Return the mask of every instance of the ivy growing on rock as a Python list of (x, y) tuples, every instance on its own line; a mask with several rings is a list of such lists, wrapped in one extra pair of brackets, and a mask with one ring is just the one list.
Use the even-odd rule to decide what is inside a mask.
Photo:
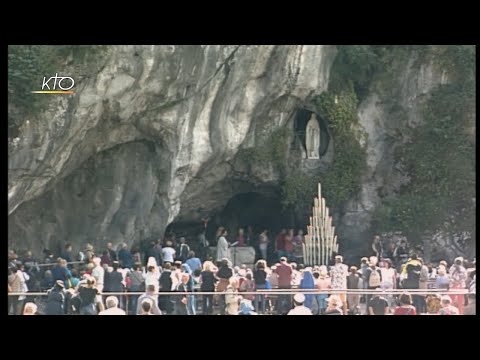
[(423, 123), (415, 128), (411, 140), (401, 148), (397, 155), (397, 160), (403, 163), (411, 179), (396, 197), (387, 198), (374, 214), (375, 226), (379, 231), (395, 229), (403, 231), (418, 241), (425, 231), (445, 230), (474, 232), (475, 222), (475, 147), (474, 133), (475, 125), (475, 47), (462, 45), (434, 48), (433, 58), (442, 69), (446, 69), (453, 82), (438, 86), (431, 94), (423, 109)]
[(319, 115), (326, 120), (334, 139), (334, 160), (332, 165), (324, 175), (317, 177), (304, 174), (296, 169), (289, 173), (282, 185), (283, 202), (286, 207), (301, 204), (310, 204), (315, 193), (318, 182), (322, 182), (322, 188), (329, 205), (333, 207), (338, 206), (349, 199), (360, 190), (361, 179), (366, 167), (366, 149), (359, 141), (364, 134), (358, 129), (357, 107), (358, 101), (351, 82), (350, 87), (338, 93), (326, 92), (313, 100)]
[(366, 148), (360, 141), (364, 134), (358, 125), (357, 108), (359, 102), (357, 93), (365, 94), (373, 73), (378, 65), (378, 54), (369, 46), (340, 46), (338, 54), (331, 71), (329, 90), (312, 100), (317, 112), (326, 121), (334, 140), (334, 160), (332, 165), (325, 174), (319, 177), (312, 176), (296, 171), (289, 173), (282, 185), (282, 194), (284, 206), (294, 206), (298, 204), (310, 204), (318, 182), (322, 182), (322, 189), (330, 207), (337, 207), (349, 199), (360, 190), (361, 179), (366, 167)]
[[(40, 90), (42, 83), (43, 77), (49, 78), (57, 73), (61, 74), (67, 66), (74, 68), (89, 67), (90, 71), (95, 71), (99, 56), (107, 47), (95, 45), (10, 45), (8, 49), (8, 80), (9, 112), (8, 116), (9, 134), (18, 132), (18, 129), (26, 118), (29, 118), (47, 109), (52, 97), (32, 94), (32, 90)], [(67, 64), (66, 59), (71, 59), (71, 64)]]
[(281, 187), (282, 201), (284, 208), (293, 207), (299, 207), (300, 203), (303, 206), (310, 206), (314, 194), (318, 183), (318, 179), (314, 177), (304, 174), (298, 171), (291, 171), (289, 175), (284, 180)]
[(34, 45), (16, 46), (9, 46), (8, 59), (8, 83), (9, 105), (22, 115), (43, 110), (48, 105), (48, 97), (35, 95), (30, 92), (41, 88), (41, 82), (44, 76), (50, 76), (54, 75), (55, 69), (55, 65), (57, 62), (55, 48), (47, 46)]
[(260, 141), (261, 143), (254, 147), (241, 149), (238, 153), (238, 158), (248, 164), (255, 163), (264, 166), (269, 164), (273, 164), (275, 170), (276, 170), (282, 175), (284, 175), (287, 167), (287, 154), (289, 147), (289, 143), (293, 135), (293, 130), (283, 127), (275, 130), (264, 139)]
[(331, 206), (337, 206), (349, 199), (360, 190), (361, 178), (367, 167), (365, 145), (361, 145), (361, 137), (365, 135), (358, 126), (357, 108), (358, 102), (355, 92), (350, 82), (350, 87), (338, 93), (327, 92), (315, 99), (315, 103), (318, 113), (326, 120), (334, 138), (334, 160), (332, 165), (326, 174), (322, 175), (320, 180), (323, 186), (326, 198)]

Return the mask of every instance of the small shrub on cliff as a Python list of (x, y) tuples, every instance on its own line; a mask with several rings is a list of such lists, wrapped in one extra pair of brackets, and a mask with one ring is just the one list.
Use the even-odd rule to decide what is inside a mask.
[(270, 163), (274, 164), (274, 168), (282, 174), (285, 174), (286, 168), (287, 154), (289, 147), (289, 143), (294, 132), (288, 128), (284, 127), (275, 130), (263, 141), (258, 145), (254, 147), (242, 149), (239, 151), (238, 156), (241, 160), (248, 164), (257, 163), (261, 165), (266, 165)]
[(360, 144), (360, 137), (365, 134), (359, 132), (358, 127), (354, 126), (358, 123), (357, 112), (357, 106), (358, 100), (351, 84), (349, 88), (337, 94), (330, 92), (324, 93), (314, 100), (317, 110), (327, 121), (328, 125), (332, 132), (334, 140), (334, 159), (332, 167), (320, 179), (325, 190), (325, 196), (331, 206), (338, 205), (347, 200), (360, 190), (361, 178), (367, 166), (366, 161), (366, 147)]
[(395, 229), (403, 231), (415, 239), (419, 239), (421, 234), (428, 230), (433, 231), (447, 228), (453, 231), (475, 231), (475, 204), (473, 200), (475, 196), (475, 147), (474, 138), (471, 133), (475, 126), (475, 47), (460, 45), (443, 47), (435, 50), (434, 58), (440, 66), (450, 72), (453, 82), (449, 84), (439, 85), (430, 95), (423, 108), (423, 123), (411, 131), (413, 135), (409, 143), (402, 147), (398, 153), (398, 160), (403, 162), (411, 178), (410, 183), (403, 188), (396, 198), (387, 198), (375, 213), (375, 226), (379, 231)]
[[(9, 128), (18, 128), (22, 123), (26, 117), (30, 117), (46, 109), (52, 97), (30, 93), (34, 90), (41, 90), (43, 77), (48, 77), (53, 76), (57, 73), (61, 74), (65, 68), (65, 61), (70, 55), (72, 60), (72, 65), (81, 67), (95, 62), (106, 47), (96, 45), (12, 45), (8, 47), (8, 101), (9, 113), (8, 120)], [(94, 68), (89, 68), (90, 72), (95, 72)], [(74, 77), (76, 74), (69, 74)]]

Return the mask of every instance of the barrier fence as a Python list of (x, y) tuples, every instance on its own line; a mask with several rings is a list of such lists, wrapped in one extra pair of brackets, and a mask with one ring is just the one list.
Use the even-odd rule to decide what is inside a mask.
[[(266, 290), (262, 289), (254, 292), (235, 292), (239, 295), (282, 295), (289, 294), (294, 295), (300, 292), (307, 295), (333, 294), (360, 295), (378, 294), (387, 295), (400, 295), (404, 293), (409, 293), (412, 295), (427, 295), (431, 294), (444, 295), (465, 295), (469, 293), (468, 289), (392, 289), (386, 290), (364, 289), (357, 289), (339, 290), (335, 289), (325, 290), (293, 289), (284, 289)], [(226, 292), (202, 292), (198, 291), (190, 292), (179, 292), (174, 291), (170, 292), (156, 292), (151, 294), (156, 295), (163, 295), (167, 296), (178, 295), (222, 295), (229, 294)], [(110, 296), (127, 296), (142, 295), (146, 292), (103, 292), (99, 295)], [(12, 292), (7, 294), (10, 296), (47, 296), (49, 292)]]
[[(375, 295), (389, 296), (392, 300), (405, 292), (411, 295), (424, 296), (434, 294), (441, 295), (461, 296), (470, 293), (467, 289), (387, 289), (383, 290), (369, 289), (352, 289), (342, 290), (334, 289), (324, 290), (300, 289), (296, 288), (284, 289), (277, 289), (263, 289), (255, 291), (245, 292), (235, 292), (234, 295), (243, 296), (249, 295), (258, 297), (261, 296), (267, 299), (274, 301), (286, 296), (291, 299), (295, 294), (300, 293), (307, 295), (329, 295), (340, 294), (345, 296), (352, 295), (365, 296), (370, 299)], [(136, 314), (137, 298), (146, 292), (103, 292), (98, 294), (103, 297), (103, 303), (108, 296), (116, 296), (120, 301), (120, 307), (125, 310), (131, 315)], [(215, 295), (219, 298), (228, 295), (232, 295), (232, 292), (204, 292), (200, 291), (186, 292), (181, 292), (173, 291), (171, 292), (155, 292), (151, 295), (168, 296), (172, 302), (172, 297), (179, 296), (187, 296), (195, 298), (195, 311), (198, 315), (202, 313), (202, 308), (200, 305), (204, 300), (204, 295)], [(12, 292), (7, 295), (13, 297), (25, 296), (28, 301), (33, 301), (39, 305), (45, 305), (48, 292)], [(65, 290), (73, 295), (74, 291)], [(8, 310), (10, 311), (10, 305)]]
[[(52, 263), (48, 263), (38, 264), (32, 265), (32, 267), (38, 266), (39, 267), (54, 266), (58, 264), (55, 262)], [(86, 262), (84, 261), (75, 261), (71, 262), (67, 262), (66, 264), (68, 265), (75, 264), (86, 264)]]

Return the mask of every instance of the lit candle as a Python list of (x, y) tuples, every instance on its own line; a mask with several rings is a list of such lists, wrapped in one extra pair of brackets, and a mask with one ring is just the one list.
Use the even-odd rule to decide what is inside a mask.
[(314, 263), (315, 255), (315, 243), (316, 237), (315, 230), (316, 230), (314, 225), (312, 235), (312, 247), (311, 260), (309, 264), (310, 265), (312, 265)]

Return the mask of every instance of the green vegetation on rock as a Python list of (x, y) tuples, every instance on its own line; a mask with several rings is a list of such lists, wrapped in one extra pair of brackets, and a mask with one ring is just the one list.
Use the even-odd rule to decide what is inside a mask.
[(319, 177), (313, 177), (296, 171), (289, 174), (282, 185), (283, 202), (285, 206), (293, 206), (297, 204), (310, 204), (315, 193), (318, 182), (322, 183), (322, 191), (330, 207), (337, 207), (349, 199), (360, 190), (361, 178), (367, 166), (366, 161), (366, 148), (360, 141), (366, 134), (359, 129), (357, 111), (358, 102), (358, 93), (364, 94), (367, 90), (373, 73), (378, 65), (378, 54), (369, 46), (340, 46), (338, 54), (331, 71), (329, 90), (312, 100), (318, 114), (325, 120), (330, 131), (333, 136), (334, 148), (334, 159), (332, 165), (325, 174)]
[(335, 207), (340, 205), (360, 190), (361, 178), (366, 168), (366, 154), (365, 147), (359, 143), (364, 134), (358, 130), (357, 105), (357, 97), (351, 86), (350, 89), (342, 91), (337, 94), (330, 92), (324, 93), (313, 100), (319, 115), (326, 121), (334, 139), (334, 161), (327, 173), (319, 177), (314, 177), (295, 171), (291, 172), (282, 185), (283, 202), (285, 206), (291, 206), (297, 204), (310, 204), (315, 193), (318, 182), (322, 182), (322, 189), (329, 206)]
[(55, 48), (50, 46), (30, 45), (21, 46), (20, 45), (9, 46), (8, 57), (8, 83), (9, 105), (15, 107), (18, 111), (22, 111), (22, 116), (26, 113), (35, 112), (43, 110), (48, 103), (48, 97), (32, 94), (31, 91), (36, 90), (40, 90), (44, 76), (54, 76), (56, 69), (55, 65), (57, 61)]
[(314, 177), (298, 172), (291, 171), (289, 175), (284, 180), (281, 186), (282, 202), (284, 208), (293, 207), (299, 207), (300, 203), (303, 206), (310, 206), (318, 184), (318, 179)]
[(475, 145), (474, 141), (475, 113), (475, 46), (445, 46), (435, 50), (434, 58), (439, 65), (449, 73), (453, 82), (438, 86), (430, 95), (423, 109), (423, 123), (412, 130), (413, 138), (398, 151), (398, 160), (403, 163), (411, 179), (396, 197), (387, 198), (377, 210), (374, 217), (376, 229), (380, 231), (395, 229), (403, 231), (418, 241), (425, 231), (445, 230), (458, 231), (474, 231), (475, 221), (475, 204), (472, 198), (475, 196)]
[[(56, 74), (75, 77), (75, 73), (67, 75), (63, 73), (66, 67), (72, 68), (89, 67), (90, 71), (94, 72), (98, 63), (98, 57), (104, 51), (105, 47), (97, 45), (12, 45), (8, 47), (8, 80), (9, 114), (8, 119), (9, 129), (19, 127), (26, 117), (30, 117), (42, 111), (46, 110), (52, 97), (30, 93), (35, 90), (41, 90), (42, 82), (44, 77), (48, 78)], [(66, 64), (66, 59), (71, 59), (71, 64)]]
[(248, 164), (256, 163), (260, 165), (265, 166), (270, 163), (273, 164), (274, 168), (282, 174), (285, 173), (287, 165), (287, 154), (289, 147), (289, 143), (293, 135), (293, 131), (290, 129), (285, 127), (277, 129), (266, 137), (261, 143), (255, 147), (241, 149), (238, 153), (238, 158)]
[(332, 165), (326, 174), (322, 175), (320, 179), (325, 196), (330, 206), (337, 206), (351, 198), (356, 193), (360, 190), (361, 178), (367, 167), (365, 145), (361, 145), (360, 141), (366, 134), (361, 131), (358, 126), (357, 107), (358, 101), (355, 93), (352, 87), (337, 94), (330, 92), (321, 95), (315, 99), (315, 103), (318, 113), (326, 120), (334, 138), (334, 160)]
[(379, 56), (380, 49), (370, 45), (341, 45), (337, 47), (339, 49), (331, 70), (329, 85), (329, 91), (334, 92), (339, 92), (353, 85), (357, 97), (361, 99), (368, 93), (368, 88), (375, 72), (380, 65)]

